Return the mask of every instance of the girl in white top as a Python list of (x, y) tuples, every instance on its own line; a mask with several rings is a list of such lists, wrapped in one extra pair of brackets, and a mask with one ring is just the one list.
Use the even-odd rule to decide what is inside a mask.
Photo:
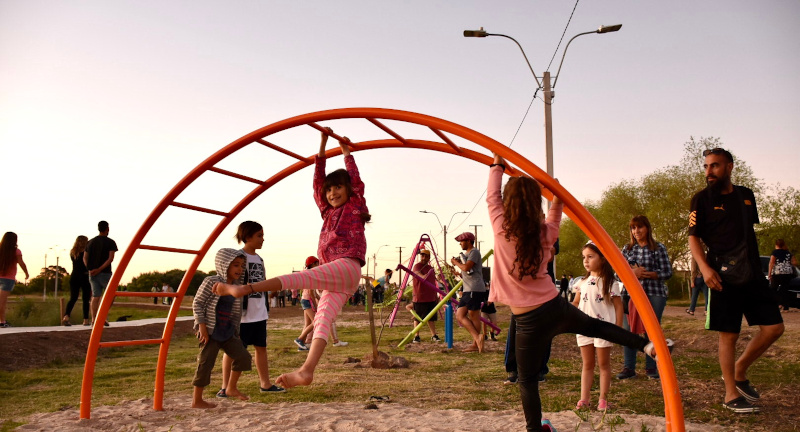
[[(614, 270), (606, 259), (595, 245), (589, 241), (582, 250), (583, 264), (588, 273), (576, 287), (577, 293), (573, 302), (581, 311), (594, 318), (621, 326), (623, 317), (623, 308), (619, 285), (614, 278)], [(607, 397), (611, 380), (610, 351), (613, 344), (603, 339), (589, 337), (577, 334), (577, 342), (580, 349), (583, 362), (581, 380), (581, 399), (577, 404), (576, 409), (587, 408), (591, 405), (590, 400), (590, 391), (593, 385), (595, 364), (595, 358), (600, 370), (600, 390), (598, 410), (604, 410), (608, 408)]]

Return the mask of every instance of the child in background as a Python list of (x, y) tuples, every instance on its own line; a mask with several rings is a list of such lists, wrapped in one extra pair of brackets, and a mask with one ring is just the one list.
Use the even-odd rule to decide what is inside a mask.
[[(267, 348), (267, 326), (269, 315), (269, 310), (267, 306), (267, 296), (262, 293), (253, 293), (243, 299), (242, 304), (243, 311), (240, 327), (240, 337), (246, 349), (250, 345), (254, 345), (255, 355), (255, 363), (259, 378), (260, 393), (282, 393), (286, 390), (270, 383)], [(255, 251), (262, 248), (264, 241), (263, 227), (259, 223), (252, 221), (244, 221), (239, 226), (235, 237), (238, 243), (244, 243), (242, 250), (246, 258), (245, 283), (253, 283), (263, 281), (265, 277), (265, 268), (263, 260)], [(222, 398), (226, 397), (227, 384), (231, 369), (231, 357), (223, 355), (223, 384), (216, 396)]]
[(563, 202), (555, 196), (546, 219), (542, 220), (542, 200), (540, 186), (535, 180), (524, 176), (510, 178), (501, 195), (501, 186), (505, 162), (499, 155), (495, 155), (490, 171), (486, 198), (494, 236), (495, 269), (493, 273), (489, 301), (508, 304), (516, 323), (515, 350), (521, 399), (528, 431), (554, 431), (552, 425), (541, 417), (541, 402), (538, 386), (538, 377), (546, 352), (555, 336), (564, 333), (578, 333), (592, 337), (598, 337), (643, 351), (651, 355), (655, 354), (654, 345), (643, 338), (612, 324), (588, 316), (559, 296), (553, 281), (547, 274), (547, 263), (551, 258), (554, 243), (558, 237)]
[(212, 292), (213, 286), (219, 282), (237, 284), (242, 283), (246, 261), (244, 252), (224, 247), (217, 252), (215, 260), (217, 275), (206, 277), (199, 288), (193, 302), (194, 325), (201, 348), (198, 358), (197, 369), (192, 383), (194, 387), (192, 404), (192, 408), (212, 408), (217, 405), (204, 401), (203, 390), (210, 382), (210, 378), (219, 350), (222, 349), (232, 360), (232, 370), (227, 387), (227, 396), (245, 400), (250, 399), (238, 390), (237, 383), (242, 371), (251, 370), (251, 357), (238, 336), (241, 313), (241, 300), (228, 295), (218, 295)]
[(29, 275), (26, 264), (23, 261), (21, 252), (17, 247), (18, 236), (12, 232), (6, 232), (0, 242), (0, 328), (6, 328), (11, 326), (6, 320), (6, 312), (7, 300), (16, 283), (17, 265), (21, 267), (25, 274), (25, 280), (29, 280)]
[[(316, 290), (304, 289), (302, 303), (301, 305), (303, 309), (305, 326), (299, 337), (293, 341), (298, 347), (298, 351), (309, 351), (308, 345), (312, 342), (314, 328), (313, 323), (316, 312), (316, 307), (321, 296), (320, 292)], [(333, 341), (333, 346), (343, 347), (349, 344), (338, 339), (337, 329), (336, 329), (335, 321), (331, 323), (331, 330), (330, 334)], [(309, 270), (320, 265), (319, 260), (313, 256), (309, 256), (306, 260), (304, 269)]]
[(339, 141), (347, 170), (339, 169), (325, 176), (325, 148), (328, 136), (334, 132), (328, 127), (322, 133), (319, 152), (315, 160), (315, 168), (313, 185), (314, 197), (323, 219), (317, 254), (322, 264), (318, 267), (245, 286), (218, 283), (214, 288), (219, 295), (230, 294), (239, 297), (253, 292), (276, 291), (283, 289), (318, 289), (323, 290), (314, 320), (314, 334), (309, 353), (303, 365), (297, 371), (279, 376), (275, 383), (287, 388), (299, 385), (309, 385), (313, 380), (313, 375), (326, 346), (332, 324), (350, 295), (357, 289), (361, 276), (361, 269), (365, 264), (366, 242), (364, 231), (365, 223), (371, 219), (364, 196), (364, 186), (349, 148), (350, 139), (344, 137)]
[[(597, 247), (591, 242), (585, 245), (582, 251), (584, 269), (588, 270), (585, 278), (576, 287), (576, 294), (573, 304), (583, 312), (590, 316), (606, 322), (613, 322), (618, 326), (622, 327), (623, 309), (619, 284), (614, 280), (614, 270)], [(608, 408), (607, 397), (611, 380), (610, 352), (613, 344), (603, 339), (588, 337), (577, 333), (576, 337), (583, 363), (581, 379), (581, 398), (577, 404), (576, 409), (587, 408), (591, 405), (590, 400), (590, 393), (594, 379), (595, 357), (600, 370), (600, 390), (599, 401), (597, 409), (603, 411)]]

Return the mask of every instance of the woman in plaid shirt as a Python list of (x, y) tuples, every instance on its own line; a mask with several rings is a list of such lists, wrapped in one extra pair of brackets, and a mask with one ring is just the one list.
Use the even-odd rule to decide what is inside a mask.
[[(657, 318), (660, 323), (667, 299), (667, 291), (666, 280), (672, 276), (672, 270), (665, 246), (653, 239), (651, 225), (647, 217), (643, 215), (633, 217), (630, 223), (630, 242), (624, 246), (622, 252), (631, 266), (632, 270), (639, 280), (649, 300)], [(617, 379), (627, 379), (635, 376), (636, 358), (636, 350), (624, 347), (624, 369), (617, 375)], [(643, 324), (637, 313), (632, 301), (629, 305), (629, 312), (626, 323), (631, 331), (638, 334), (645, 333)], [(652, 379), (659, 379), (655, 360), (646, 355), (645, 370), (647, 376)]]

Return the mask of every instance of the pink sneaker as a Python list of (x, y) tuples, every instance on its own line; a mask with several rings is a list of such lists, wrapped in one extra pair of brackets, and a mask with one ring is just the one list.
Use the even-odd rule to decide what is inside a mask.
[(608, 405), (607, 400), (603, 399), (600, 399), (598, 404), (597, 409), (599, 411), (603, 411), (607, 410), (609, 406)]
[(579, 400), (577, 404), (576, 405), (575, 409), (578, 410), (586, 408), (590, 408), (590, 402), (586, 400)]

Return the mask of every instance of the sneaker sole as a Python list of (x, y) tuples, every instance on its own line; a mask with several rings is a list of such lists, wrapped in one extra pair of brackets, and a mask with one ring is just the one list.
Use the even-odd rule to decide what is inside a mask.
[(757, 407), (737, 408), (722, 404), (727, 409), (732, 411), (735, 413), (759, 413), (761, 408)]

